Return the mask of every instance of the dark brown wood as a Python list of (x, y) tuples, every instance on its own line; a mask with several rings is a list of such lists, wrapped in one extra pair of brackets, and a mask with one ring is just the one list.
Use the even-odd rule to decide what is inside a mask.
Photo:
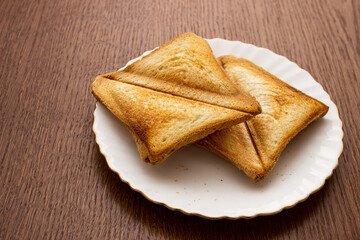
[[(2, 0), (0, 4), (0, 239), (240, 239), (360, 239), (360, 166), (359, 162), (360, 156), (360, 82), (360, 0), (304, 1), (283, 0), (279, 1), (167, 1), (53, 0)], [(276, 215), (252, 219), (228, 220), (209, 220), (183, 214), (152, 203), (120, 180), (118, 176), (109, 169), (96, 144), (92, 128), (95, 100), (90, 93), (89, 86), (96, 75), (116, 70), (134, 57), (186, 31), (192, 31), (206, 38), (218, 37), (246, 42), (270, 49), (289, 58), (311, 73), (316, 80), (321, 83), (338, 107), (344, 126), (344, 151), (339, 160), (339, 166), (323, 188), (303, 202)]]

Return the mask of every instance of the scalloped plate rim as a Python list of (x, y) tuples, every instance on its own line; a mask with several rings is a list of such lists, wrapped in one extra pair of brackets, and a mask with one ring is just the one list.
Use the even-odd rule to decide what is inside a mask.
[[(341, 131), (340, 138), (336, 139), (341, 143), (341, 149), (338, 153), (335, 164), (331, 168), (329, 174), (324, 174), (326, 175), (322, 180), (319, 185), (295, 201), (290, 204), (285, 205), (278, 207), (275, 210), (267, 211), (262, 210), (252, 214), (242, 214), (240, 213), (230, 216), (230, 214), (217, 215), (213, 215), (194, 211), (187, 211), (179, 207), (174, 206), (165, 202), (160, 199), (155, 199), (150, 197), (142, 190), (138, 187), (134, 187), (130, 179), (125, 179), (123, 175), (112, 165), (108, 158), (106, 145), (101, 141), (102, 139), (99, 140), (99, 134), (96, 130), (97, 126), (96, 113), (98, 109), (98, 102), (96, 105), (94, 112), (94, 119), (93, 130), (95, 135), (96, 143), (98, 144), (100, 151), (105, 158), (107, 163), (109, 167), (113, 172), (117, 173), (122, 181), (126, 183), (134, 190), (142, 194), (146, 198), (151, 201), (157, 204), (163, 205), (172, 210), (179, 211), (185, 214), (198, 216), (211, 219), (221, 219), (225, 218), (230, 219), (249, 218), (253, 218), (257, 216), (272, 215), (280, 212), (284, 209), (293, 207), (300, 202), (304, 201), (312, 194), (322, 188), (328, 178), (331, 177), (334, 171), (338, 165), (338, 159), (341, 154), (343, 150), (343, 145), (342, 141), (343, 137), (342, 124), (336, 105), (332, 102), (329, 95), (318, 82), (316, 82), (308, 72), (301, 68), (295, 63), (291, 61), (284, 56), (279, 55), (266, 48), (258, 47), (252, 44), (246, 43), (239, 41), (234, 41), (218, 38), (212, 39), (206, 39), (210, 44), (215, 42), (219, 42), (235, 44), (239, 44), (262, 51), (266, 51), (275, 57), (279, 57), (283, 60), (288, 61), (301, 71), (306, 72), (311, 77), (313, 81), (321, 91), (324, 97), (329, 100), (325, 103), (336, 112), (336, 116), (333, 116), (339, 120), (337, 127)], [(146, 51), (140, 56), (129, 61), (122, 69), (131, 63), (142, 58), (144, 56), (148, 54), (157, 48), (154, 49)]]

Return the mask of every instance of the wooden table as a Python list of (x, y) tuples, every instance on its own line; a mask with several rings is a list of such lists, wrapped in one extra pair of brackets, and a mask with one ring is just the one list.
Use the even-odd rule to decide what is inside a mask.
[[(0, 7), (0, 239), (240, 239), (267, 239), (271, 238), (288, 239), (360, 239), (360, 170), (360, 127), (360, 67), (360, 1), (294, 1), (290, 0), (274, 1), (164, 1), (56, 0), (38, 1), (2, 0)], [(322, 189), (294, 207), (272, 216), (235, 220), (210, 220), (184, 214), (153, 203), (133, 190), (109, 169), (96, 143), (92, 129), (95, 100), (89, 90), (90, 85), (96, 75), (116, 70), (129, 60), (153, 48), (186, 31), (194, 32), (205, 38), (219, 37), (231, 40), (238, 40), (267, 48), (290, 59), (309, 72), (324, 87), (338, 107), (344, 130), (344, 151), (340, 158), (338, 167)]]

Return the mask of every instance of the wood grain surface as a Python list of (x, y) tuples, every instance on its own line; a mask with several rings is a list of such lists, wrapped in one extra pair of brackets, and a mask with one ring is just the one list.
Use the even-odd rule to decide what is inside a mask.
[[(359, 162), (360, 156), (360, 66), (360, 1), (354, 0), (294, 1), (290, 0), (272, 1), (259, 0), (233, 1), (220, 0), (208, 1), (174, 1), (46, 0), (2, 0), (0, 4), (0, 239), (272, 239), (360, 239), (360, 166)], [(290, 59), (309, 72), (324, 87), (338, 107), (344, 130), (344, 147), (338, 167), (322, 189), (294, 207), (271, 216), (234, 220), (209, 220), (173, 211), (149, 201), (120, 180), (118, 176), (109, 169), (96, 143), (92, 129), (95, 100), (88, 89), (95, 76), (118, 69), (128, 61), (186, 31), (190, 31), (206, 38), (218, 37), (233, 40), (238, 40), (267, 48)]]

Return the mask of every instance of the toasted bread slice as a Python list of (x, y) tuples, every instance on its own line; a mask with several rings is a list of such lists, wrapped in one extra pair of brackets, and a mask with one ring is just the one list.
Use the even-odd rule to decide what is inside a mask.
[[(227, 130), (223, 130), (213, 136), (209, 136), (207, 142), (206, 146), (214, 151), (219, 151), (219, 149), (226, 149), (226, 151), (222, 150), (223, 155), (246, 173), (250, 177), (256, 181), (264, 179), (275, 165), (282, 151), (292, 138), (309, 124), (315, 120), (325, 115), (328, 110), (328, 106), (292, 87), (248, 60), (231, 56), (223, 56), (218, 59), (222, 64), (225, 71), (232, 80), (256, 98), (259, 102), (262, 108), (262, 113), (249, 120), (245, 123), (233, 126), (231, 131)], [(249, 138), (245, 141), (238, 144), (239, 148), (235, 148), (228, 144), (231, 141), (238, 141), (237, 139), (239, 134), (233, 129), (242, 129), (244, 124), (248, 128)], [(262, 173), (260, 167), (258, 172), (254, 171), (254, 166), (260, 166), (261, 163), (264, 171)], [(253, 148), (256, 150), (258, 157), (253, 157)], [(249, 148), (250, 143), (250, 138), (254, 146)], [(253, 158), (253, 162), (247, 160)], [(213, 138), (217, 138), (215, 142)]]
[[(113, 80), (99, 76), (95, 80), (91, 86), (92, 94), (102, 103), (119, 119), (126, 125), (131, 132), (136, 142), (138, 150), (142, 159), (153, 164), (160, 163), (173, 152), (183, 146), (194, 142), (220, 129), (229, 127), (247, 119), (253, 115), (235, 110), (217, 106), (177, 96), (122, 82)], [(131, 73), (123, 72), (123, 77), (127, 77)], [(134, 75), (135, 81), (142, 76)]]
[[(168, 42), (144, 57), (128, 66), (124, 70), (102, 75), (106, 78), (124, 82), (183, 97), (215, 105), (234, 109), (253, 114), (257, 114), (261, 112), (261, 108), (258, 102), (250, 95), (236, 86), (227, 76), (217, 61), (208, 43), (200, 37), (192, 33), (185, 33)], [(132, 77), (132, 75), (125, 76), (123, 72), (131, 73), (143, 77)]]

